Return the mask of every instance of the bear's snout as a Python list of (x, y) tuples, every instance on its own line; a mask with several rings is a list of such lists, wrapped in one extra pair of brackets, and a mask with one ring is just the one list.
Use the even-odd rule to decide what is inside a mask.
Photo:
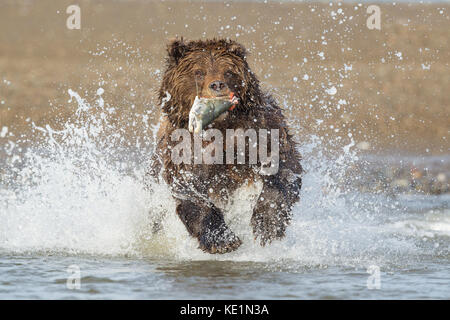
[(211, 82), (208, 87), (212, 94), (219, 96), (226, 95), (228, 90), (227, 91), (228, 87), (226, 83), (222, 81), (217, 80), (212, 82)]

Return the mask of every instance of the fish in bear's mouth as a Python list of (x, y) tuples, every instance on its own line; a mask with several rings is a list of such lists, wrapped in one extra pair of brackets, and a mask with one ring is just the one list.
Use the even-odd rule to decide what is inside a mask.
[(200, 97), (196, 96), (196, 97), (190, 111), (189, 116), (189, 123), (188, 128), (190, 132), (197, 133), (201, 132), (202, 130), (225, 112), (229, 110), (233, 110), (240, 100), (231, 92), (229, 96), (221, 96), (213, 98)]

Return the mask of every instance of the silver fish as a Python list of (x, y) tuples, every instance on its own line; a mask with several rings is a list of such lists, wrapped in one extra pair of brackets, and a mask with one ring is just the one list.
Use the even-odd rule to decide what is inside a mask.
[(202, 131), (205, 127), (211, 123), (223, 113), (229, 109), (232, 105), (236, 105), (238, 102), (238, 98), (233, 95), (231, 99), (217, 98), (199, 98), (197, 95), (196, 97), (190, 111), (189, 116), (189, 121), (188, 128), (190, 132), (198, 133)]

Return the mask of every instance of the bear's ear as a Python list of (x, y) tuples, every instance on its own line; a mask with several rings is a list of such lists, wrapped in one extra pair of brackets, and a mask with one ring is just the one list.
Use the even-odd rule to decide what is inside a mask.
[(176, 64), (181, 60), (179, 59), (183, 58), (187, 51), (187, 46), (184, 41), (182, 37), (181, 39), (171, 39), (167, 47), (168, 54), (169, 58), (169, 62), (172, 63)]
[(229, 50), (230, 52), (242, 58), (243, 59), (247, 58), (246, 57), (247, 52), (244, 46), (238, 43), (234, 42), (230, 44)]

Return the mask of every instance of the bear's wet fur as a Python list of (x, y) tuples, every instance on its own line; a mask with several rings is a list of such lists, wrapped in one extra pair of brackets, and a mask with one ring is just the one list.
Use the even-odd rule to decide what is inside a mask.
[[(300, 164), (301, 159), (280, 108), (272, 97), (260, 89), (259, 81), (250, 69), (246, 60), (247, 50), (240, 44), (234, 41), (221, 39), (186, 41), (181, 38), (169, 42), (167, 64), (159, 92), (159, 102), (162, 108), (163, 116), (157, 136), (156, 147), (148, 174), (157, 179), (164, 179), (169, 186), (176, 201), (176, 211), (191, 236), (197, 238), (201, 249), (210, 253), (225, 253), (235, 250), (241, 245), (241, 241), (225, 223), (223, 212), (217, 206), (217, 200), (225, 200), (240, 186), (253, 183), (257, 180), (262, 181), (263, 188), (253, 210), (251, 224), (255, 238), (263, 245), (284, 237), (292, 215), (291, 211), (294, 204), (299, 200), (302, 168)], [(277, 173), (268, 176), (259, 171), (262, 163), (252, 164), (174, 164), (171, 158), (172, 148), (180, 142), (171, 140), (171, 135), (175, 129), (187, 129), (190, 110), (196, 96), (203, 97), (227, 96), (232, 91), (239, 99), (239, 104), (227, 113), (213, 122), (210, 127), (220, 130), (225, 138), (227, 129), (268, 129), (279, 129), (279, 165)]]

